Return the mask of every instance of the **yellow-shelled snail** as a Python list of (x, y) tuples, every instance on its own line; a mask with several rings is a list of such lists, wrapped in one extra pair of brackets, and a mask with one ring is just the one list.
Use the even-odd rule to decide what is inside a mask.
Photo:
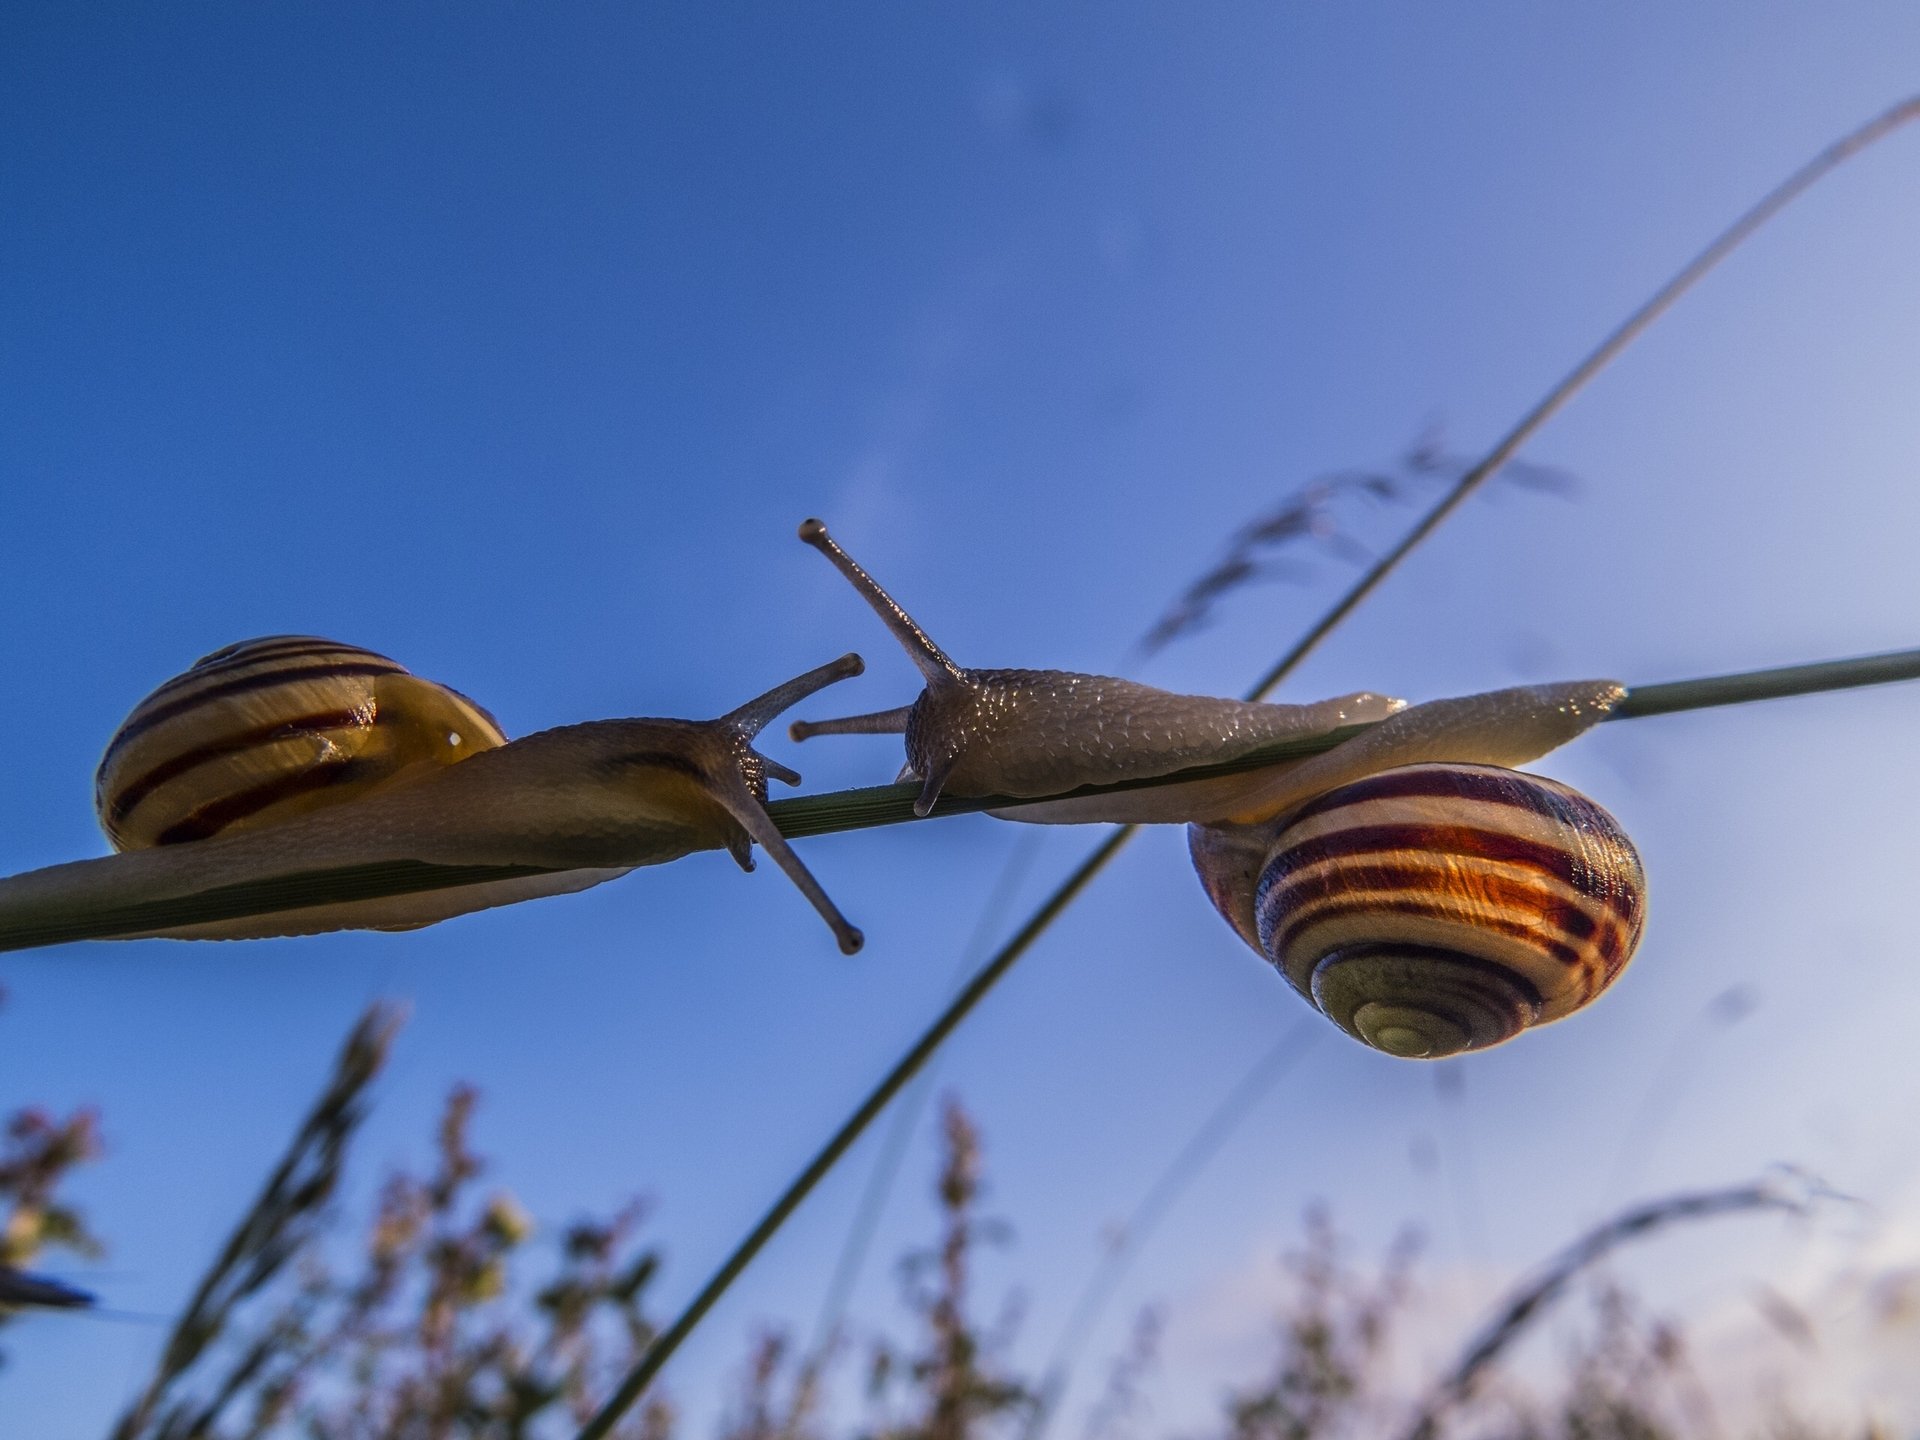
[(862, 943), (764, 811), (767, 777), (797, 784), (799, 775), (756, 751), (751, 742), (769, 721), (796, 702), (864, 668), (851, 653), (787, 682), (715, 720), (615, 719), (565, 726), (509, 741), (485, 710), (454, 690), (416, 677), (383, 655), (316, 637), (274, 635), (217, 650), (143, 700), (110, 742), (95, 784), (100, 819), (120, 854), (0, 879), (0, 909), (17, 914), (153, 905), (286, 877), (404, 864), (507, 871), (507, 876), (348, 902), (320, 903), (228, 920), (129, 932), (189, 938), (241, 938), (358, 928), (409, 929), (478, 909), (582, 889), (705, 848), (725, 848), (748, 870), (754, 843), (767, 851), (828, 923), (846, 954)]
[(1644, 912), (1644, 873), (1626, 833), (1599, 805), (1559, 783), (1514, 771), (1599, 722), (1625, 692), (1612, 680), (1523, 687), (1411, 706), (1367, 692), (1300, 707), (1175, 694), (1121, 679), (1056, 671), (963, 669), (811, 519), (799, 535), (834, 562), (907, 650), (927, 684), (909, 707), (831, 721), (793, 723), (792, 735), (902, 732), (923, 815), (944, 791), (969, 796), (1056, 796), (1080, 786), (1161, 776), (1208, 761), (1227, 760), (1289, 735), (1318, 735), (1361, 720), (1380, 723), (1323, 753), (1242, 774), (1000, 809), (1002, 818), (1039, 822), (1189, 823), (1191, 851), (1205, 890), (1228, 923), (1320, 1010), (1361, 1041), (1399, 1057), (1437, 1057), (1489, 1046), (1590, 1003), (1621, 971), (1638, 941)]
[(227, 646), (204, 657), (143, 699), (112, 736), (95, 778), (96, 814), (116, 851), (174, 844), (269, 825), (371, 793), (418, 764), (448, 765), (508, 741), (489, 713), (451, 688), (414, 676), (393, 660), (365, 649), (312, 636), (266, 636)]

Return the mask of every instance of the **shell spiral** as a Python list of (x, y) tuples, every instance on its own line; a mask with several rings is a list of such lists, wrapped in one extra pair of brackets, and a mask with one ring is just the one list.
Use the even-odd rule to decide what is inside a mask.
[(205, 838), (222, 832), (269, 825), (365, 794), (420, 765), (446, 765), (507, 742), (488, 712), (455, 690), (412, 675), (396, 661), (358, 647), (311, 636), (267, 636), (219, 649), (149, 694), (115, 732), (100, 765), (95, 784), (96, 814), (116, 849), (125, 850)]
[(1594, 999), (1622, 970), (1637, 944), (1644, 918), (1645, 879), (1637, 853), (1619, 824), (1593, 800), (1549, 779), (1486, 765), (1426, 764), (1390, 769), (1317, 797), (1289, 817), (1267, 851), (1253, 900), (1260, 948), (1293, 985), (1344, 1030), (1371, 1046), (1405, 1058), (1437, 1058), (1500, 1043), (1525, 1028), (1560, 1018)]

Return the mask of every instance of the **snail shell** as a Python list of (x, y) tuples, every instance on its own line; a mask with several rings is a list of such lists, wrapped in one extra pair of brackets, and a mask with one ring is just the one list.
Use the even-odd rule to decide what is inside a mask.
[(1638, 856), (1620, 825), (1599, 804), (1558, 782), (1494, 766), (1435, 763), (1392, 768), (1323, 793), (1268, 828), (1248, 911), (1246, 839), (1209, 826), (1192, 830), (1195, 865), (1221, 913), (1320, 1010), (1363, 1043), (1404, 1058), (1437, 1058), (1498, 1044), (1530, 1026), (1554, 1021), (1591, 1002), (1620, 974), (1638, 942), (1644, 918), (1645, 878)]
[(489, 713), (455, 690), (412, 675), (395, 661), (359, 647), (310, 636), (271, 636), (242, 641), (209, 654), (147, 696), (117, 730), (98, 769), (95, 807), (108, 837), (118, 851), (177, 843), (272, 824), (364, 796), (417, 765), (447, 765), (506, 743), (506, 737)]

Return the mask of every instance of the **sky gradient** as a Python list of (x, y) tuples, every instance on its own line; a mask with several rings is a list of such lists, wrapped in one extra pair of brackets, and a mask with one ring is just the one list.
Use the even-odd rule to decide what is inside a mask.
[[(1241, 523), (1327, 471), (1387, 466), (1432, 427), (1471, 456), (1737, 212), (1828, 141), (1920, 86), (1920, 13), (1905, 5), (1341, 6), (240, 6), (9, 8), (0, 42), (0, 654), (14, 697), (0, 712), (0, 873), (102, 852), (89, 787), (104, 742), (140, 695), (208, 650), (255, 633), (315, 632), (374, 648), (480, 699), (512, 734), (613, 714), (708, 716), (850, 648), (869, 669), (803, 714), (904, 704), (917, 685), (903, 654), (793, 528), (816, 513), (963, 665), (1057, 665), (1221, 695), (1248, 685), (1354, 572), (1338, 555), (1230, 600), (1209, 630), (1142, 663), (1133, 643)], [(1155, 1421), (1190, 1430), (1262, 1354), (1280, 1253), (1317, 1197), (1371, 1255), (1409, 1221), (1428, 1229), (1436, 1305), (1461, 1313), (1585, 1225), (1638, 1197), (1803, 1164), (1867, 1205), (1840, 1225), (1745, 1221), (1662, 1245), (1628, 1275), (1743, 1355), (1773, 1353), (1748, 1300), (1757, 1285), (1846, 1310), (1846, 1275), (1920, 1268), (1920, 1098), (1911, 902), (1920, 780), (1909, 746), (1920, 690), (1896, 688), (1604, 727), (1540, 767), (1605, 803), (1637, 841), (1651, 877), (1651, 927), (1627, 976), (1593, 1010), (1492, 1053), (1439, 1067), (1398, 1063), (1326, 1033), (1195, 1185), (1126, 1283), (1090, 1353), (1110, 1354), (1141, 1303), (1170, 1307)], [(425, 1145), (447, 1087), (473, 1080), (494, 1178), (549, 1227), (644, 1191), (669, 1260), (660, 1303), (683, 1300), (938, 1007), (1023, 829), (981, 817), (803, 842), (808, 863), (869, 940), (850, 961), (771, 866), (744, 877), (720, 854), (420, 932), (210, 945), (90, 944), (0, 957), (0, 1102), (101, 1107), (109, 1154), (72, 1183), (112, 1255), (58, 1271), (134, 1313), (172, 1312), (288, 1135), (354, 1014), (381, 995), (413, 1008), (356, 1163), (352, 1199)], [(1527, 454), (1576, 478), (1568, 494), (1495, 484), (1300, 671), (1286, 699), (1373, 688), (1418, 698), (1588, 674), (1647, 682), (1920, 644), (1914, 467), (1920, 445), (1920, 133), (1865, 155), (1761, 235), (1551, 425)], [(938, 1077), (981, 1121), (995, 1209), (1017, 1232), (983, 1282), (1027, 1291), (1021, 1354), (1045, 1354), (1111, 1223), (1301, 1009), (1207, 908), (1174, 831), (1143, 837), (948, 1047)], [(668, 1384), (695, 1420), (713, 1413), (760, 1322), (810, 1325), (877, 1145), (868, 1140), (675, 1361)], [(158, 1327), (55, 1320), (9, 1328), (0, 1412), (44, 1440), (99, 1434), (152, 1364)], [(1873, 1346), (1920, 1343), (1912, 1328), (1828, 1353), (1819, 1383), (1917, 1424), (1920, 1394)], [(897, 741), (768, 742), (817, 791), (892, 778)], [(882, 1229), (880, 1258), (927, 1231), (932, 1135), (923, 1124)], [(1002, 935), (1095, 840), (1048, 832), (1018, 874)], [(855, 1296), (864, 1325), (896, 1316), (896, 1276), (877, 1259)], [(1386, 544), (1411, 509), (1343, 511), (1363, 545)], [(1757, 1002), (1735, 1025), (1710, 1018), (1735, 986)], [(1439, 1324), (1410, 1363), (1439, 1363), (1452, 1334)]]

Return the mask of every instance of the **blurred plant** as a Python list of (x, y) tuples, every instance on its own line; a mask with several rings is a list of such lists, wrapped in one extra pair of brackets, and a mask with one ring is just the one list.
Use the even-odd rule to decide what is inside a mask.
[(1518, 1424), (1500, 1440), (1665, 1440), (1682, 1435), (1719, 1435), (1711, 1406), (1689, 1364), (1684, 1340), (1678, 1328), (1642, 1314), (1632, 1299), (1615, 1285), (1601, 1284), (1593, 1293), (1594, 1331), (1569, 1357), (1564, 1392), (1542, 1413), (1524, 1406)]
[(401, 1020), (399, 1012), (375, 1005), (362, 1016), (347, 1038), (328, 1083), (254, 1203), (229, 1238), (173, 1328), (152, 1377), (113, 1431), (114, 1440), (174, 1440), (223, 1434), (216, 1427), (224, 1412), (250, 1391), (256, 1398), (253, 1421), (239, 1434), (263, 1434), (292, 1390), (286, 1376), (302, 1352), (304, 1307), (294, 1306), (253, 1328), (252, 1338), (236, 1342), (232, 1354), (216, 1348), (244, 1305), (306, 1251), (322, 1228), (350, 1140), (365, 1116), (363, 1094), (382, 1067)]
[[(485, 1163), (469, 1149), (468, 1133), (478, 1094), (458, 1085), (448, 1098), (439, 1127), (437, 1167), (428, 1178), (394, 1174), (382, 1190), (357, 1278), (338, 1284), (318, 1262), (310, 1261), (303, 1295), (326, 1318), (312, 1333), (304, 1377), (338, 1373), (351, 1378), (336, 1398), (333, 1385), (314, 1386), (292, 1409), (303, 1432), (314, 1437), (497, 1435), (523, 1438), (581, 1422), (589, 1383), (603, 1383), (599, 1354), (609, 1345), (624, 1365), (630, 1350), (646, 1345), (653, 1329), (640, 1310), (640, 1295), (659, 1267), (654, 1252), (627, 1253), (642, 1209), (631, 1204), (605, 1222), (577, 1221), (561, 1235), (559, 1273), (529, 1296), (515, 1291), (510, 1271), (514, 1258), (533, 1237), (535, 1225), (509, 1192), (475, 1193)], [(658, 1407), (639, 1416), (626, 1434), (664, 1434), (667, 1412)], [(603, 1312), (613, 1318), (609, 1335), (596, 1323)]]
[(1713, 1191), (1686, 1194), (1633, 1207), (1594, 1228), (1560, 1252), (1512, 1294), (1423, 1403), (1407, 1432), (1408, 1440), (1436, 1440), (1449, 1414), (1473, 1398), (1494, 1368), (1568, 1290), (1575, 1280), (1624, 1244), (1652, 1236), (1678, 1223), (1767, 1210), (1803, 1215), (1815, 1200), (1831, 1193), (1805, 1177), (1789, 1174), (1772, 1181)]
[[(534, 1236), (534, 1223), (508, 1192), (476, 1193), (484, 1165), (468, 1143), (478, 1092), (460, 1085), (449, 1095), (438, 1129), (435, 1167), (429, 1175), (394, 1174), (382, 1188), (362, 1251), (344, 1278), (329, 1265), (322, 1244), (339, 1219), (330, 1206), (349, 1143), (364, 1115), (363, 1092), (382, 1066), (398, 1022), (395, 1013), (375, 1007), (351, 1034), (332, 1079), (267, 1188), (238, 1228), (177, 1327), (154, 1379), (115, 1431), (115, 1440), (234, 1440), (291, 1432), (318, 1440), (419, 1440), (481, 1435), (520, 1440), (569, 1432), (587, 1417), (590, 1394), (653, 1338), (640, 1298), (659, 1265), (653, 1251), (632, 1252), (641, 1208), (632, 1204), (605, 1221), (576, 1222), (561, 1234), (559, 1271), (535, 1290), (514, 1285), (513, 1261)], [(665, 1440), (671, 1412), (656, 1401), (619, 1433), (634, 1440)]]
[(1317, 1020), (1303, 1020), (1285, 1032), (1252, 1069), (1212, 1109), (1160, 1171), (1131, 1212), (1110, 1232), (1106, 1251), (1081, 1290), (1046, 1365), (1023, 1440), (1040, 1440), (1067, 1390), (1076, 1361), (1132, 1263), (1194, 1179), (1203, 1172), (1243, 1122), (1311, 1049), (1321, 1033)]
[(1149, 1305), (1137, 1313), (1126, 1347), (1110, 1366), (1107, 1384), (1099, 1400), (1089, 1410), (1083, 1431), (1088, 1440), (1124, 1440), (1149, 1411), (1144, 1382), (1156, 1365), (1166, 1317), (1161, 1307)]
[[(478, 1092), (457, 1085), (442, 1110), (431, 1171), (393, 1174), (380, 1190), (364, 1240), (340, 1274), (325, 1252), (342, 1219), (331, 1199), (399, 1022), (397, 1012), (376, 1005), (354, 1026), (322, 1095), (170, 1333), (154, 1375), (113, 1433), (117, 1440), (550, 1440), (587, 1422), (597, 1390), (646, 1351), (656, 1334), (640, 1303), (661, 1261), (633, 1241), (639, 1205), (561, 1232), (557, 1269), (540, 1285), (523, 1279), (535, 1225), (509, 1192), (481, 1190), (485, 1163), (469, 1143)], [(978, 1127), (951, 1098), (942, 1107), (937, 1241), (900, 1265), (911, 1336), (873, 1342), (861, 1421), (832, 1408), (826, 1380), (845, 1349), (837, 1343), (801, 1356), (779, 1330), (757, 1336), (718, 1440), (984, 1440), (1021, 1431), (1037, 1414), (1038, 1387), (1006, 1358), (1018, 1313), (1009, 1305), (990, 1327), (974, 1313), (978, 1247), (1006, 1240), (1005, 1224), (982, 1216), (983, 1162)], [(1765, 1210), (1800, 1213), (1828, 1192), (1794, 1177), (1640, 1205), (1589, 1231), (1518, 1288), (1418, 1407), (1410, 1434), (1430, 1440), (1474, 1406), (1477, 1434), (1497, 1440), (1661, 1440), (1722, 1434), (1678, 1326), (1649, 1318), (1615, 1285), (1595, 1287), (1595, 1323), (1544, 1401), (1504, 1397), (1507, 1419), (1489, 1421), (1485, 1381), (1568, 1290), (1620, 1245), (1687, 1221)], [(1305, 1246), (1285, 1261), (1290, 1276), (1265, 1377), (1225, 1397), (1217, 1440), (1330, 1440), (1383, 1433), (1407, 1407), (1387, 1376), (1388, 1334), (1407, 1308), (1416, 1241), (1403, 1235), (1378, 1267), (1357, 1267), (1322, 1209), (1307, 1213)], [(61, 1126), (40, 1117), (16, 1125), (0, 1164), (0, 1187), (34, 1215), (39, 1244), (96, 1245), (77, 1215), (53, 1205), (50, 1192), (66, 1169), (95, 1153), (94, 1118), (86, 1113)], [(1084, 1426), (1088, 1440), (1122, 1440), (1141, 1429), (1166, 1317), (1154, 1306), (1143, 1310)], [(614, 1433), (624, 1440), (672, 1440), (680, 1424), (668, 1403), (654, 1397)], [(1875, 1439), (1876, 1431), (1825, 1432), (1779, 1408), (1765, 1440)]]
[(932, 1249), (910, 1255), (901, 1263), (907, 1303), (925, 1332), (917, 1348), (907, 1352), (883, 1340), (875, 1347), (870, 1370), (869, 1397), (885, 1404), (896, 1388), (906, 1392), (905, 1416), (871, 1430), (872, 1440), (974, 1440), (1001, 1422), (1013, 1423), (1032, 1408), (1035, 1396), (1027, 1384), (1004, 1369), (999, 1359), (1012, 1331), (1011, 1318), (994, 1333), (984, 1332), (968, 1312), (972, 1259), (977, 1245), (1005, 1238), (1005, 1226), (978, 1216), (982, 1163), (978, 1129), (958, 1102), (949, 1098), (942, 1107), (943, 1161), (936, 1189), (942, 1221), (940, 1240)]
[(1380, 1433), (1382, 1397), (1378, 1374), (1392, 1320), (1406, 1302), (1410, 1270), (1418, 1248), (1418, 1237), (1407, 1231), (1392, 1246), (1379, 1278), (1370, 1284), (1356, 1275), (1344, 1260), (1343, 1247), (1325, 1211), (1316, 1207), (1306, 1215), (1306, 1247), (1287, 1260), (1296, 1283), (1280, 1320), (1278, 1354), (1268, 1377), (1258, 1386), (1231, 1394), (1225, 1407), (1229, 1440), (1318, 1440), (1322, 1437)]
[(836, 1346), (819, 1347), (796, 1362), (793, 1379), (784, 1379), (792, 1344), (785, 1332), (768, 1329), (753, 1344), (739, 1402), (720, 1430), (720, 1440), (821, 1440), (825, 1432), (817, 1425), (823, 1368), (836, 1353)]
[(62, 1250), (85, 1259), (97, 1258), (103, 1249), (78, 1208), (57, 1198), (57, 1191), (73, 1169), (100, 1156), (99, 1121), (94, 1110), (80, 1109), (62, 1121), (38, 1107), (25, 1107), (9, 1118), (0, 1147), (0, 1196), (9, 1206), (4, 1223), (0, 1223), (0, 1327), (14, 1320), (21, 1311), (39, 1308), (83, 1308), (93, 1297), (58, 1280), (24, 1269), (48, 1249)]

